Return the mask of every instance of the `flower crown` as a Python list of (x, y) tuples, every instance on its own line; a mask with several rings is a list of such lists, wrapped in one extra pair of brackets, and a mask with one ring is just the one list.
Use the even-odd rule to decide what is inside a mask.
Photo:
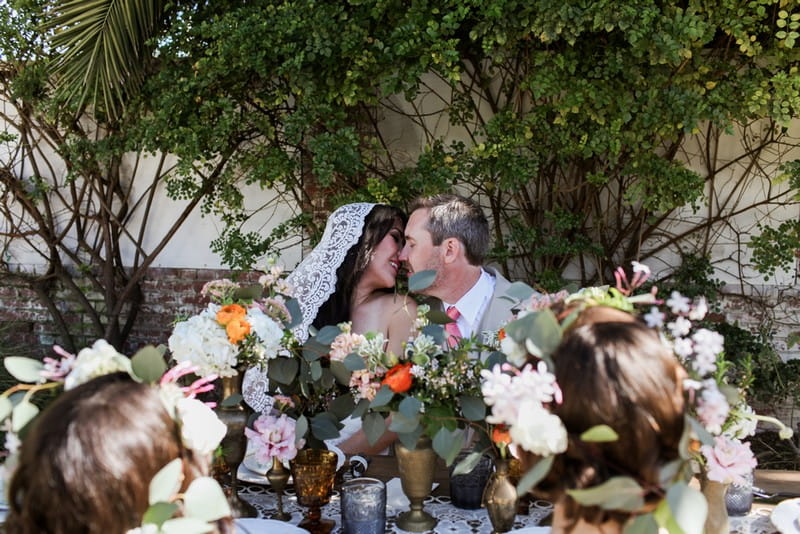
[[(151, 346), (141, 349), (131, 359), (119, 353), (105, 339), (101, 339), (74, 355), (57, 346), (53, 347), (60, 359), (46, 357), (43, 362), (25, 357), (7, 357), (4, 362), (9, 373), (21, 383), (0, 394), (0, 420), (6, 431), (6, 459), (3, 476), (10, 479), (21, 443), (17, 435), (39, 414), (39, 408), (30, 401), (36, 393), (61, 387), (66, 391), (104, 375), (120, 372), (126, 373), (137, 382), (151, 384), (158, 389), (159, 396), (167, 412), (178, 425), (183, 445), (202, 458), (211, 456), (228, 430), (212, 409), (214, 403), (204, 403), (196, 398), (198, 394), (212, 390), (216, 375), (206, 376), (187, 386), (179, 386), (177, 382), (181, 377), (196, 373), (196, 368), (186, 361), (168, 370), (160, 350)], [(145, 523), (152, 523), (157, 531), (171, 522), (199, 522), (204, 524), (230, 515), (230, 510), (221, 489), (213, 479), (201, 477), (194, 480), (184, 495), (177, 495), (183, 478), (181, 461), (177, 458), (161, 469), (150, 484), (150, 509), (145, 515)], [(177, 499), (183, 499), (184, 516), (179, 519), (169, 519), (178, 510)]]
[[(757, 420), (768, 421), (781, 427), (781, 436), (790, 436), (792, 432), (776, 419), (754, 415), (737, 388), (726, 382), (723, 337), (711, 329), (692, 323), (704, 319), (708, 309), (705, 297), (691, 300), (674, 291), (665, 302), (656, 298), (657, 288), (638, 294), (633, 293), (649, 280), (650, 270), (644, 265), (633, 261), (633, 275), (630, 281), (622, 267), (615, 271), (616, 287), (589, 287), (571, 294), (565, 291), (552, 295), (539, 295), (523, 284), (514, 283), (510, 292), (520, 303), (516, 318), (499, 331), (497, 338), (500, 350), (506, 355), (507, 363), (482, 371), (484, 400), (492, 412), (485, 420), (508, 432), (498, 432), (506, 442), (543, 458), (519, 481), (518, 492), (523, 495), (546, 476), (556, 455), (567, 450), (568, 434), (563, 422), (549, 408), (562, 402), (562, 394), (554, 375), (555, 363), (551, 356), (560, 343), (563, 335), (583, 311), (592, 306), (606, 306), (634, 314), (637, 306), (650, 306), (642, 318), (651, 327), (660, 329), (662, 341), (672, 350), (689, 375), (682, 383), (690, 401), (685, 443), (687, 448), (681, 451), (681, 464), (669, 479), (662, 495), (671, 495), (670, 502), (693, 508), (704, 497), (687, 485), (690, 461), (704, 463), (709, 479), (727, 482), (736, 481), (756, 464), (748, 445), (736, 440), (754, 432)], [(615, 477), (598, 486), (581, 490), (568, 490), (569, 495), (584, 505), (641, 513), (645, 491), (630, 477)], [(581, 433), (580, 440), (587, 442), (614, 441), (619, 438), (613, 429), (604, 424)], [(637, 521), (656, 521), (660, 526), (684, 516), (665, 503), (660, 514), (639, 514)], [(688, 444), (695, 440), (702, 443), (700, 455), (688, 451)], [(700, 524), (682, 525), (687, 532), (703, 528)], [(529, 354), (540, 359), (535, 366), (526, 362)], [(553, 307), (564, 307), (558, 316)]]

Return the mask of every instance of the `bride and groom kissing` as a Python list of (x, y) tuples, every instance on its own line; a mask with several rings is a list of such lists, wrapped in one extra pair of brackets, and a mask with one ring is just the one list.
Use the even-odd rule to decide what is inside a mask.
[[(356, 203), (341, 206), (330, 215), (320, 242), (288, 277), (302, 313), (302, 321), (293, 332), (303, 343), (309, 336), (309, 330), (350, 321), (354, 333), (379, 332), (388, 340), (386, 350), (400, 355), (404, 343), (413, 332), (417, 304), (412, 297), (395, 293), (396, 280), (401, 264), (405, 264), (409, 275), (429, 270), (436, 272), (432, 282), (418, 293), (428, 297), (455, 321), (445, 326), (449, 344), (455, 344), (460, 337), (481, 336), (484, 331), (495, 331), (510, 317), (512, 301), (502, 298), (511, 284), (497, 270), (483, 265), (489, 246), (489, 224), (480, 206), (470, 199), (456, 195), (444, 194), (420, 198), (412, 203), (408, 218), (401, 209), (382, 204)], [(358, 430), (357, 422), (353, 420), (352, 429), (344, 428), (335, 444), (346, 453), (367, 453), (383, 450), (394, 438), (387, 435), (371, 447)], [(268, 402), (266, 374), (257, 369), (251, 369), (247, 373), (243, 390), (246, 402), (257, 411), (264, 410)]]

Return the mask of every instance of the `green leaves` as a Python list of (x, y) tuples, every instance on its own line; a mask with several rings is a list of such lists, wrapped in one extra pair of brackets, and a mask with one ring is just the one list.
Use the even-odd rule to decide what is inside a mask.
[(133, 372), (137, 378), (146, 383), (154, 383), (160, 379), (167, 370), (167, 366), (163, 357), (163, 352), (152, 346), (146, 346), (138, 351), (131, 359)]
[(151, 482), (149, 488), (149, 496), (148, 501), (151, 506), (160, 502), (170, 502), (173, 496), (178, 492), (182, 478), (182, 459), (176, 458), (161, 469), (155, 476)]
[(518, 343), (524, 344), (528, 351), (535, 356), (549, 361), (549, 357), (561, 341), (561, 328), (557, 319), (553, 312), (549, 308), (533, 312), (506, 325), (505, 333)]
[(598, 506), (604, 509), (612, 510), (635, 511), (641, 509), (644, 504), (644, 491), (636, 481), (629, 477), (613, 477), (602, 484), (585, 489), (567, 490), (567, 494), (584, 506)]
[(382, 415), (375, 412), (367, 413), (363, 420), (363, 428), (368, 441), (370, 445), (374, 445), (386, 430), (386, 427), (384, 419)]
[(436, 270), (424, 270), (413, 274), (409, 279), (408, 285), (411, 292), (419, 292), (428, 288), (434, 281), (436, 277)]
[(29, 358), (8, 356), (4, 358), (4, 365), (8, 372), (16, 379), (21, 382), (30, 383), (37, 383), (45, 381), (40, 372), (45, 368), (40, 361)]
[(580, 440), (587, 442), (610, 442), (617, 441), (619, 437), (617, 433), (608, 425), (597, 425), (580, 434)]
[(545, 477), (550, 470), (554, 460), (554, 456), (548, 456), (541, 459), (521, 478), (516, 487), (518, 496), (524, 495), (529, 491)]

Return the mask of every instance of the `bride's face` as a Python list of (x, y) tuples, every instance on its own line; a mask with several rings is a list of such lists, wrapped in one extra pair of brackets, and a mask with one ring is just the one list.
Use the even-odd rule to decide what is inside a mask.
[(394, 225), (375, 248), (371, 260), (364, 273), (362, 280), (368, 280), (377, 288), (389, 288), (394, 287), (400, 263), (398, 259), (398, 255), (404, 244), (403, 230), (403, 226), (400, 221), (396, 221)]

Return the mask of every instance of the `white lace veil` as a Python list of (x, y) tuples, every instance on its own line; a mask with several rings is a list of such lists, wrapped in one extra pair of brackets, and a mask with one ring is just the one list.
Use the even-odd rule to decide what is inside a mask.
[[(307, 341), (310, 327), (321, 307), (335, 291), (337, 280), (336, 273), (343, 262), (349, 249), (358, 242), (362, 234), (366, 217), (377, 204), (369, 203), (354, 203), (341, 206), (330, 215), (320, 242), (286, 279), (293, 288), (293, 296), (297, 299), (302, 315), (302, 322), (292, 330), (301, 342)], [(257, 366), (249, 368), (245, 375), (243, 385), (243, 396), (248, 405), (258, 412), (263, 412), (271, 407), (271, 397), (267, 396), (268, 382), (267, 373)]]

